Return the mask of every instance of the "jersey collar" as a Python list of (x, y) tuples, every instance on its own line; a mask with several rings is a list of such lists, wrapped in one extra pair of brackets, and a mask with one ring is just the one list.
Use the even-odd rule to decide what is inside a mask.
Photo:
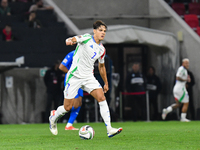
[[(93, 41), (97, 44), (94, 38), (94, 36), (92, 36)], [(98, 45), (100, 45), (102, 43), (100, 42)]]

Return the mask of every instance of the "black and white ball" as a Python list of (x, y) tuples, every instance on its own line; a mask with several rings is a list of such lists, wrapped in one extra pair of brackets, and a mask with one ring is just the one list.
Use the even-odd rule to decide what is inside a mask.
[(81, 127), (79, 131), (79, 137), (82, 139), (87, 139), (85, 140), (93, 139), (94, 135), (95, 135), (95, 131), (94, 130), (91, 126), (87, 125), (85, 125)]

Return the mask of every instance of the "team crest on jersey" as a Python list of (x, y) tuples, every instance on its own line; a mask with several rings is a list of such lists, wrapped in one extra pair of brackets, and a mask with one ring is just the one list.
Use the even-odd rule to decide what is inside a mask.
[(63, 62), (66, 63), (67, 61), (67, 59), (64, 59)]

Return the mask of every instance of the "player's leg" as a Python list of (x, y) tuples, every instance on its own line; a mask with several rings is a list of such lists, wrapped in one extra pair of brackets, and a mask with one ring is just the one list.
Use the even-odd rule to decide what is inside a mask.
[(108, 107), (107, 102), (102, 89), (100, 88), (98, 89), (94, 89), (90, 94), (98, 101), (100, 108), (100, 113), (102, 117), (103, 118), (106, 125), (107, 129), (111, 128), (110, 117), (110, 112)]
[(108, 137), (112, 137), (116, 135), (117, 134), (119, 134), (122, 130), (122, 128), (117, 128), (119, 129), (113, 128), (111, 126), (111, 120), (109, 108), (105, 97), (103, 92), (102, 88), (98, 88), (100, 89), (95, 89), (91, 92), (89, 93), (98, 101), (100, 108), (100, 112), (101, 116), (103, 119), (106, 126), (107, 130)]
[(188, 118), (187, 120), (186, 118), (186, 114), (188, 109), (189, 103), (183, 103), (182, 111), (181, 116), (181, 121), (185, 122), (189, 122)]
[(51, 133), (52, 131), (52, 134), (56, 135), (58, 134), (57, 127), (57, 123), (58, 119), (65, 115), (65, 113), (69, 112), (72, 107), (73, 103), (73, 99), (64, 99), (64, 105), (59, 106), (57, 109), (58, 110), (52, 110), (50, 114), (49, 120), (50, 124), (50, 128), (49, 126)]
[(189, 103), (189, 97), (187, 93), (186, 93), (182, 101), (183, 104), (181, 116), (181, 120), (179, 121), (184, 122), (189, 122), (191, 121), (186, 118), (186, 114), (188, 109)]
[(77, 117), (79, 113), (82, 103), (82, 98), (78, 93), (77, 97), (78, 96), (77, 98), (75, 97), (72, 109), (71, 110), (70, 116), (67, 124), (65, 127), (65, 130), (78, 130), (78, 128), (74, 128), (73, 125), (73, 124)]
[(64, 91), (64, 105), (59, 106), (56, 110), (51, 111), (50, 118), (49, 116), (50, 126), (50, 130), (52, 133), (52, 134), (56, 135), (58, 134), (57, 127), (57, 123), (58, 119), (64, 115), (66, 113), (70, 111), (73, 105), (74, 97), (77, 95), (80, 84), (79, 80), (77, 80), (77, 78), (68, 75), (70, 80), (68, 80), (67, 84)]
[(168, 113), (172, 112), (173, 110), (174, 109), (175, 109), (181, 106), (181, 102), (185, 95), (184, 89), (183, 91), (182, 88), (177, 86), (175, 86), (173, 90), (173, 93), (176, 103), (175, 103), (170, 106), (168, 106), (168, 107), (163, 109), (162, 112), (162, 119), (165, 120)]
[(166, 108), (163, 109), (162, 114), (162, 119), (165, 120), (168, 113), (172, 112), (173, 110), (174, 109), (179, 108), (181, 105), (181, 103), (175, 98), (176, 103), (175, 103), (171, 105)]

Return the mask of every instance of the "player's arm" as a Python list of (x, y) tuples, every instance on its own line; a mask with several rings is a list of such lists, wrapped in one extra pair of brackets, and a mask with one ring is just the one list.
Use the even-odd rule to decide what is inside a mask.
[(178, 77), (177, 75), (176, 80), (183, 82), (187, 81), (190, 82), (190, 78), (185, 79), (187, 80), (180, 78), (182, 77)]
[(73, 45), (77, 43), (82, 43), (87, 40), (90, 39), (91, 39), (92, 36), (89, 34), (83, 34), (85, 35), (80, 35), (76, 36), (66, 39), (66, 45)]
[(65, 73), (67, 73), (69, 71), (66, 66), (65, 66), (62, 64), (60, 64), (59, 67), (59, 69)]
[(66, 39), (65, 43), (66, 41), (66, 45), (75, 45), (77, 43), (77, 39), (74, 37)]
[(103, 64), (99, 63), (98, 68), (101, 76), (104, 82), (104, 93), (105, 93), (109, 90), (107, 76), (105, 65), (103, 62)]

